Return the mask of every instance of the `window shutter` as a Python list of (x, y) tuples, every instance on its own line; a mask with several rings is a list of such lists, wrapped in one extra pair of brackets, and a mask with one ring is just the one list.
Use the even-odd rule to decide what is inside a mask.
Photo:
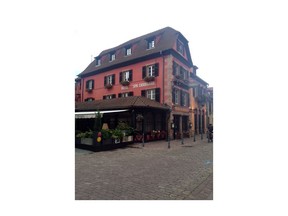
[(106, 96), (103, 96), (103, 100), (107, 99), (106, 98)]
[(94, 80), (90, 81), (92, 82), (92, 89), (94, 89)]
[(173, 88), (172, 91), (172, 103), (175, 104), (175, 88)]
[(142, 97), (146, 97), (146, 90), (141, 90), (141, 95)]
[(129, 96), (133, 96), (133, 92), (129, 92), (128, 95)]
[(112, 85), (116, 84), (115, 83), (115, 74), (113, 74), (112, 77)]
[(118, 93), (118, 98), (121, 98), (121, 93)]
[[(116, 98), (116, 94), (114, 94), (113, 93), (112, 98)], [(114, 76), (115, 76), (115, 75), (114, 74)]]
[(104, 85), (105, 87), (107, 83), (106, 80), (106, 75), (104, 78)]
[(159, 74), (159, 63), (156, 63), (154, 67), (155, 67), (155, 76), (158, 76)]
[(156, 88), (155, 91), (155, 100), (158, 102), (160, 102), (160, 88)]
[(124, 72), (120, 72), (119, 77), (119, 83), (121, 83), (122, 79), (122, 73)]
[(183, 106), (184, 105), (183, 101), (184, 103), (184, 93), (181, 89), (180, 94), (180, 105)]
[(143, 66), (142, 69), (142, 78), (144, 79), (146, 76), (146, 66)]
[(129, 81), (132, 81), (133, 79), (132, 75), (133, 77), (132, 73), (133, 74), (132, 70), (131, 69), (129, 72)]
[(86, 81), (86, 89), (90, 88), (89, 87), (89, 81)]

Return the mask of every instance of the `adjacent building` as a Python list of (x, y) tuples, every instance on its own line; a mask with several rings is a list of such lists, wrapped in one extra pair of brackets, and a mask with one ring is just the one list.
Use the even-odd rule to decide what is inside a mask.
[[(167, 136), (175, 139), (184, 136), (191, 136), (193, 132), (197, 133), (204, 132), (211, 117), (208, 120), (207, 112), (211, 107), (207, 106), (208, 100), (206, 96), (208, 84), (197, 75), (197, 66), (193, 64), (188, 44), (188, 40), (178, 31), (170, 27), (167, 27), (128, 41), (116, 47), (102, 51), (75, 80), (75, 90), (76, 112), (103, 110), (103, 112), (108, 110), (115, 112), (110, 112), (109, 117), (103, 118), (109, 126), (113, 128), (119, 119), (125, 121), (145, 134), (150, 134), (154, 131), (160, 131)], [(137, 126), (137, 116), (143, 116), (143, 122)], [(99, 107), (100, 101), (107, 100), (104, 107)], [(135, 102), (143, 105), (134, 106)], [(146, 98), (142, 102), (141, 98)], [(151, 99), (154, 103), (150, 104)], [(123, 104), (127, 104), (126, 108)]]

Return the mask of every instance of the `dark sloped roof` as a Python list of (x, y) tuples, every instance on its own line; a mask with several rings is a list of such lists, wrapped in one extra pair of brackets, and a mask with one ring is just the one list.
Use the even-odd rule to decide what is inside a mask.
[(140, 108), (150, 108), (163, 109), (168, 110), (170, 106), (164, 105), (156, 101), (148, 99), (149, 98), (138, 96), (131, 96), (133, 97), (113, 98), (115, 99), (103, 100), (97, 100), (89, 102), (76, 102), (75, 105), (75, 111), (83, 111), (110, 110), (121, 109)]
[[(176, 39), (180, 36), (182, 40), (188, 42), (186, 38), (178, 31), (170, 27), (167, 27), (156, 31), (136, 38), (128, 41), (120, 45), (113, 48), (102, 51), (97, 58), (105, 57), (101, 59), (101, 65), (96, 66), (96, 60), (90, 63), (86, 69), (81, 73), (77, 76), (83, 76), (96, 71), (100, 71), (108, 67), (112, 67), (124, 62), (126, 62), (137, 59), (141, 57), (145, 57), (154, 54), (166, 51), (172, 49)], [(154, 37), (157, 37), (160, 36), (160, 40), (159, 41), (154, 48), (147, 50), (147, 39)], [(132, 55), (125, 56), (125, 47), (132, 45), (136, 45), (132, 51)], [(109, 54), (113, 52), (117, 55), (115, 60), (110, 63)], [(187, 50), (188, 54), (189, 61), (192, 63), (189, 50)]]

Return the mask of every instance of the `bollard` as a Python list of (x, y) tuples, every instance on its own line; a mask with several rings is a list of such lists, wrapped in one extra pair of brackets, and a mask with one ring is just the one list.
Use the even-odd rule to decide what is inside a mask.
[(144, 147), (144, 134), (143, 132), (142, 139), (142, 147)]

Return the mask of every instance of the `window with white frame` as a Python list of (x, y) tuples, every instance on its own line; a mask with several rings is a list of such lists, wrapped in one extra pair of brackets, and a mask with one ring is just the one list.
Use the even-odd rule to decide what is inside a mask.
[(111, 53), (110, 56), (110, 61), (114, 61), (116, 58), (116, 57), (115, 53)]
[(147, 77), (157, 77), (159, 74), (159, 63), (156, 63), (156, 64), (145, 66), (142, 67), (142, 77), (143, 79)]
[(92, 90), (94, 87), (94, 80), (88, 80), (86, 83), (86, 89), (88, 90)]
[(177, 42), (177, 51), (183, 55), (184, 55), (184, 45), (179, 39)]
[(175, 98), (174, 101), (175, 99), (175, 104), (179, 104), (179, 93), (180, 93), (178, 89), (175, 89), (174, 95), (175, 93)]
[(147, 43), (147, 49), (151, 49), (155, 47), (155, 39), (154, 38), (152, 39), (148, 39), (147, 41), (148, 45)]
[(110, 95), (103, 96), (103, 99), (111, 99), (116, 98), (116, 95), (114, 94)]
[(132, 48), (131, 47), (127, 47), (126, 50), (126, 54), (125, 52), (126, 56), (128, 56), (132, 54)]
[(129, 71), (125, 71), (123, 72), (122, 72), (121, 76), (122, 74), (122, 81), (129, 81)]
[(125, 93), (121, 93), (121, 97), (128, 97), (129, 95), (129, 93), (127, 92)]
[(100, 66), (101, 64), (101, 59), (99, 58), (94, 59), (96, 60), (96, 66)]
[(183, 100), (182, 98), (183, 102), (182, 100), (182, 106), (188, 106), (188, 94), (184, 92), (183, 93)]
[(155, 65), (151, 65), (147, 67), (147, 76), (150, 77), (155, 76)]
[(155, 100), (155, 89), (150, 89), (152, 90), (147, 90), (146, 95), (148, 96), (146, 97), (152, 100)]
[(106, 84), (114, 84), (112, 82), (113, 78), (112, 80), (112, 75), (108, 76), (106, 78)]

